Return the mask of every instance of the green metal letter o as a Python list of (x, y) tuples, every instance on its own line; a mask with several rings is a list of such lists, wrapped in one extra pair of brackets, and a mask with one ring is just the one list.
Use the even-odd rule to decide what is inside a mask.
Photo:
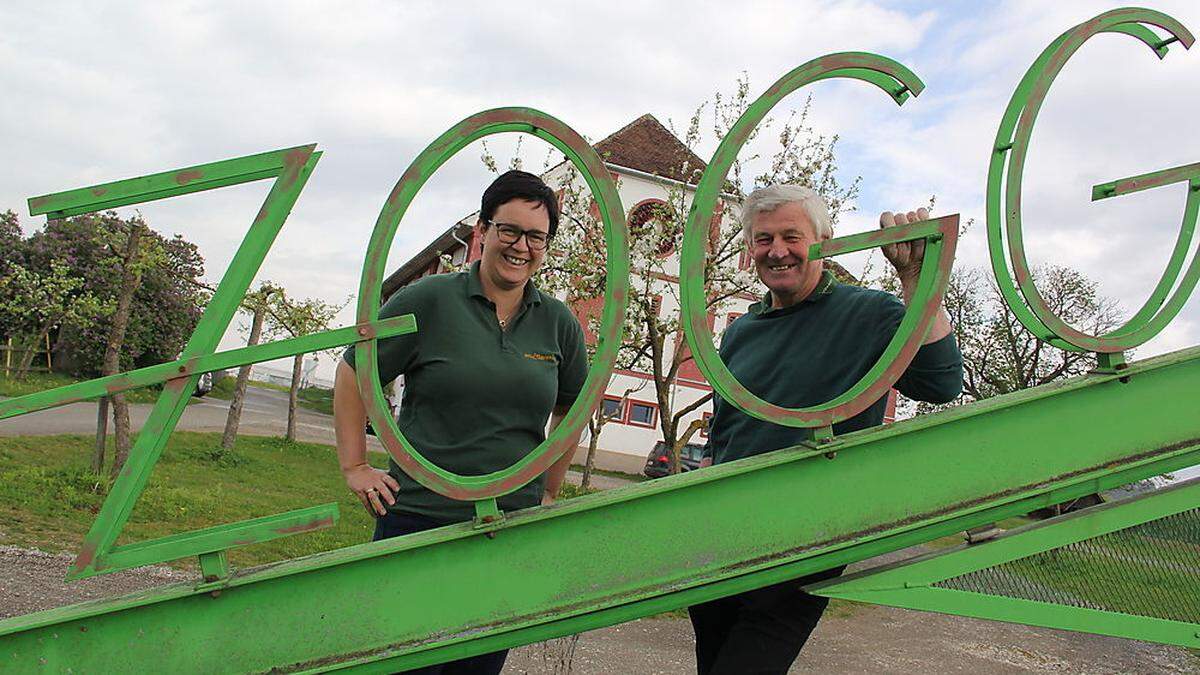
[(911, 71), (891, 59), (868, 53), (850, 52), (826, 55), (805, 63), (782, 77), (746, 110), (718, 147), (698, 185), (684, 233), (680, 280), (684, 330), (697, 365), (720, 397), (753, 417), (781, 425), (799, 428), (826, 427), (860, 413), (880, 399), (902, 375), (927, 334), (946, 288), (957, 239), (957, 215), (913, 224), (889, 233), (883, 231), (839, 238), (814, 245), (810, 256), (815, 258), (882, 245), (879, 239), (892, 236), (891, 242), (925, 238), (928, 244), (918, 287), (909, 310), (885, 350), (873, 367), (845, 393), (830, 401), (807, 408), (788, 408), (767, 402), (748, 390), (728, 369), (713, 346), (713, 334), (708, 325), (704, 281), (709, 224), (728, 173), (739, 150), (763, 118), (783, 97), (814, 81), (839, 77), (863, 80), (880, 88), (900, 104), (923, 89), (923, 84)]
[[(987, 195), (987, 228), (990, 256), (994, 274), (1007, 304), (1025, 327), (1042, 340), (1065, 350), (1116, 353), (1138, 346), (1155, 336), (1176, 316), (1200, 278), (1200, 256), (1194, 259), (1169, 301), (1166, 297), (1177, 281), (1194, 234), (1200, 203), (1194, 183), (1189, 193), (1180, 235), (1163, 275), (1143, 307), (1122, 326), (1102, 336), (1087, 334), (1067, 324), (1048, 307), (1035, 285), (1024, 250), (1021, 215), (1022, 174), (1036, 116), (1054, 80), (1074, 52), (1098, 32), (1126, 33), (1146, 44), (1162, 58), (1171, 42), (1179, 41), (1187, 49), (1193, 42), (1193, 36), (1182, 24), (1167, 15), (1148, 9), (1127, 8), (1108, 11), (1063, 33), (1043, 51), (1019, 83), (1001, 121), (990, 160)], [(1172, 35), (1164, 41), (1142, 24), (1156, 25)], [(1013, 262), (1010, 270), (1005, 251), (1005, 238), (1007, 234), (1007, 254)], [(1001, 227), (1002, 210), (1006, 227)]]
[(619, 349), (628, 297), (629, 275), (628, 244), (623, 210), (614, 181), (595, 150), (573, 129), (551, 116), (533, 109), (512, 107), (484, 111), (468, 117), (438, 137), (412, 163), (394, 187), (379, 216), (369, 244), (360, 287), (357, 314), (359, 322), (378, 320), (387, 254), (406, 209), (429, 177), (448, 159), (478, 138), (505, 132), (524, 132), (545, 140), (564, 153), (581, 172), (598, 203), (605, 229), (607, 257), (607, 281), (599, 340), (583, 390), (563, 420), (544, 442), (510, 467), (486, 475), (465, 476), (446, 471), (421, 455), (402, 434), (386, 405), (379, 376), (377, 341), (369, 334), (357, 343), (356, 376), (374, 429), (396, 463), (413, 479), (432, 490), (457, 500), (481, 500), (500, 496), (518, 489), (546, 471), (563, 453), (574, 450), (570, 439), (584, 424), (605, 390)]

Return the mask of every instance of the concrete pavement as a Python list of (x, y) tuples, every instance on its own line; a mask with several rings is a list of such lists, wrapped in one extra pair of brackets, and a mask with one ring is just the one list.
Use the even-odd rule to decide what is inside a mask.
[[(72, 404), (0, 421), (0, 436), (75, 434), (95, 434), (97, 407), (95, 402)], [(286, 431), (287, 417), (287, 393), (254, 387), (248, 387), (238, 432), (261, 436), (283, 436)], [(228, 413), (229, 401), (209, 398), (203, 398), (187, 406), (177, 427), (180, 431), (223, 432)], [(333, 445), (335, 441), (331, 416), (299, 407), (297, 423), (297, 440)], [(132, 404), (130, 409), (131, 424), (135, 431), (143, 426), (152, 408), (152, 404)], [(372, 449), (383, 450), (374, 439), (368, 438), (376, 444)]]

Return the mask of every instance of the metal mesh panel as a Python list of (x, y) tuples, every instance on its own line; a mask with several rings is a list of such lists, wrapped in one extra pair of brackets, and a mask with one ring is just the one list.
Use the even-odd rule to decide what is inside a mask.
[(1200, 624), (1200, 508), (1198, 508), (938, 582), (938, 587), (1100, 610)]

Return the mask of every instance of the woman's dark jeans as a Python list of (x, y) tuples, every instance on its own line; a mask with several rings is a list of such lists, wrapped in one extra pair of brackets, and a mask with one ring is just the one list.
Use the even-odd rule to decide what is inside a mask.
[[(423, 675), (498, 675), (503, 668), (508, 650), (504, 650), (421, 668), (407, 672)], [(385, 516), (377, 517), (373, 541), (395, 537), (440, 527), (447, 524), (420, 515), (408, 513), (389, 513)]]

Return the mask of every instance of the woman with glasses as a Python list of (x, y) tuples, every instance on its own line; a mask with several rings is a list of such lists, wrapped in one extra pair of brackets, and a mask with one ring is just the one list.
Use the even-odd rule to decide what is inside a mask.
[[(546, 423), (557, 426), (582, 389), (587, 369), (583, 332), (577, 320), (562, 302), (538, 290), (532, 280), (558, 227), (559, 215), (556, 195), (537, 175), (512, 170), (498, 177), (484, 192), (474, 237), (482, 242), (482, 256), (466, 272), (428, 276), (400, 289), (381, 307), (380, 318), (413, 313), (419, 324), (419, 332), (378, 341), (380, 381), (387, 383), (404, 374), (405, 385), (398, 425), (416, 449), (438, 466), (461, 475), (481, 475), (509, 467), (544, 440)], [(354, 374), (355, 352), (351, 345), (337, 369), (334, 408), (339, 463), (348, 486), (376, 518), (375, 541), (473, 519), (474, 504), (444, 497), (419, 485), (391, 462), (388, 472), (373, 468), (366, 462), (365, 409)], [(507, 512), (553, 501), (573, 457), (567, 452), (543, 477), (496, 501)], [(423, 669), (424, 673), (500, 673), (507, 652), (503, 651)]]

